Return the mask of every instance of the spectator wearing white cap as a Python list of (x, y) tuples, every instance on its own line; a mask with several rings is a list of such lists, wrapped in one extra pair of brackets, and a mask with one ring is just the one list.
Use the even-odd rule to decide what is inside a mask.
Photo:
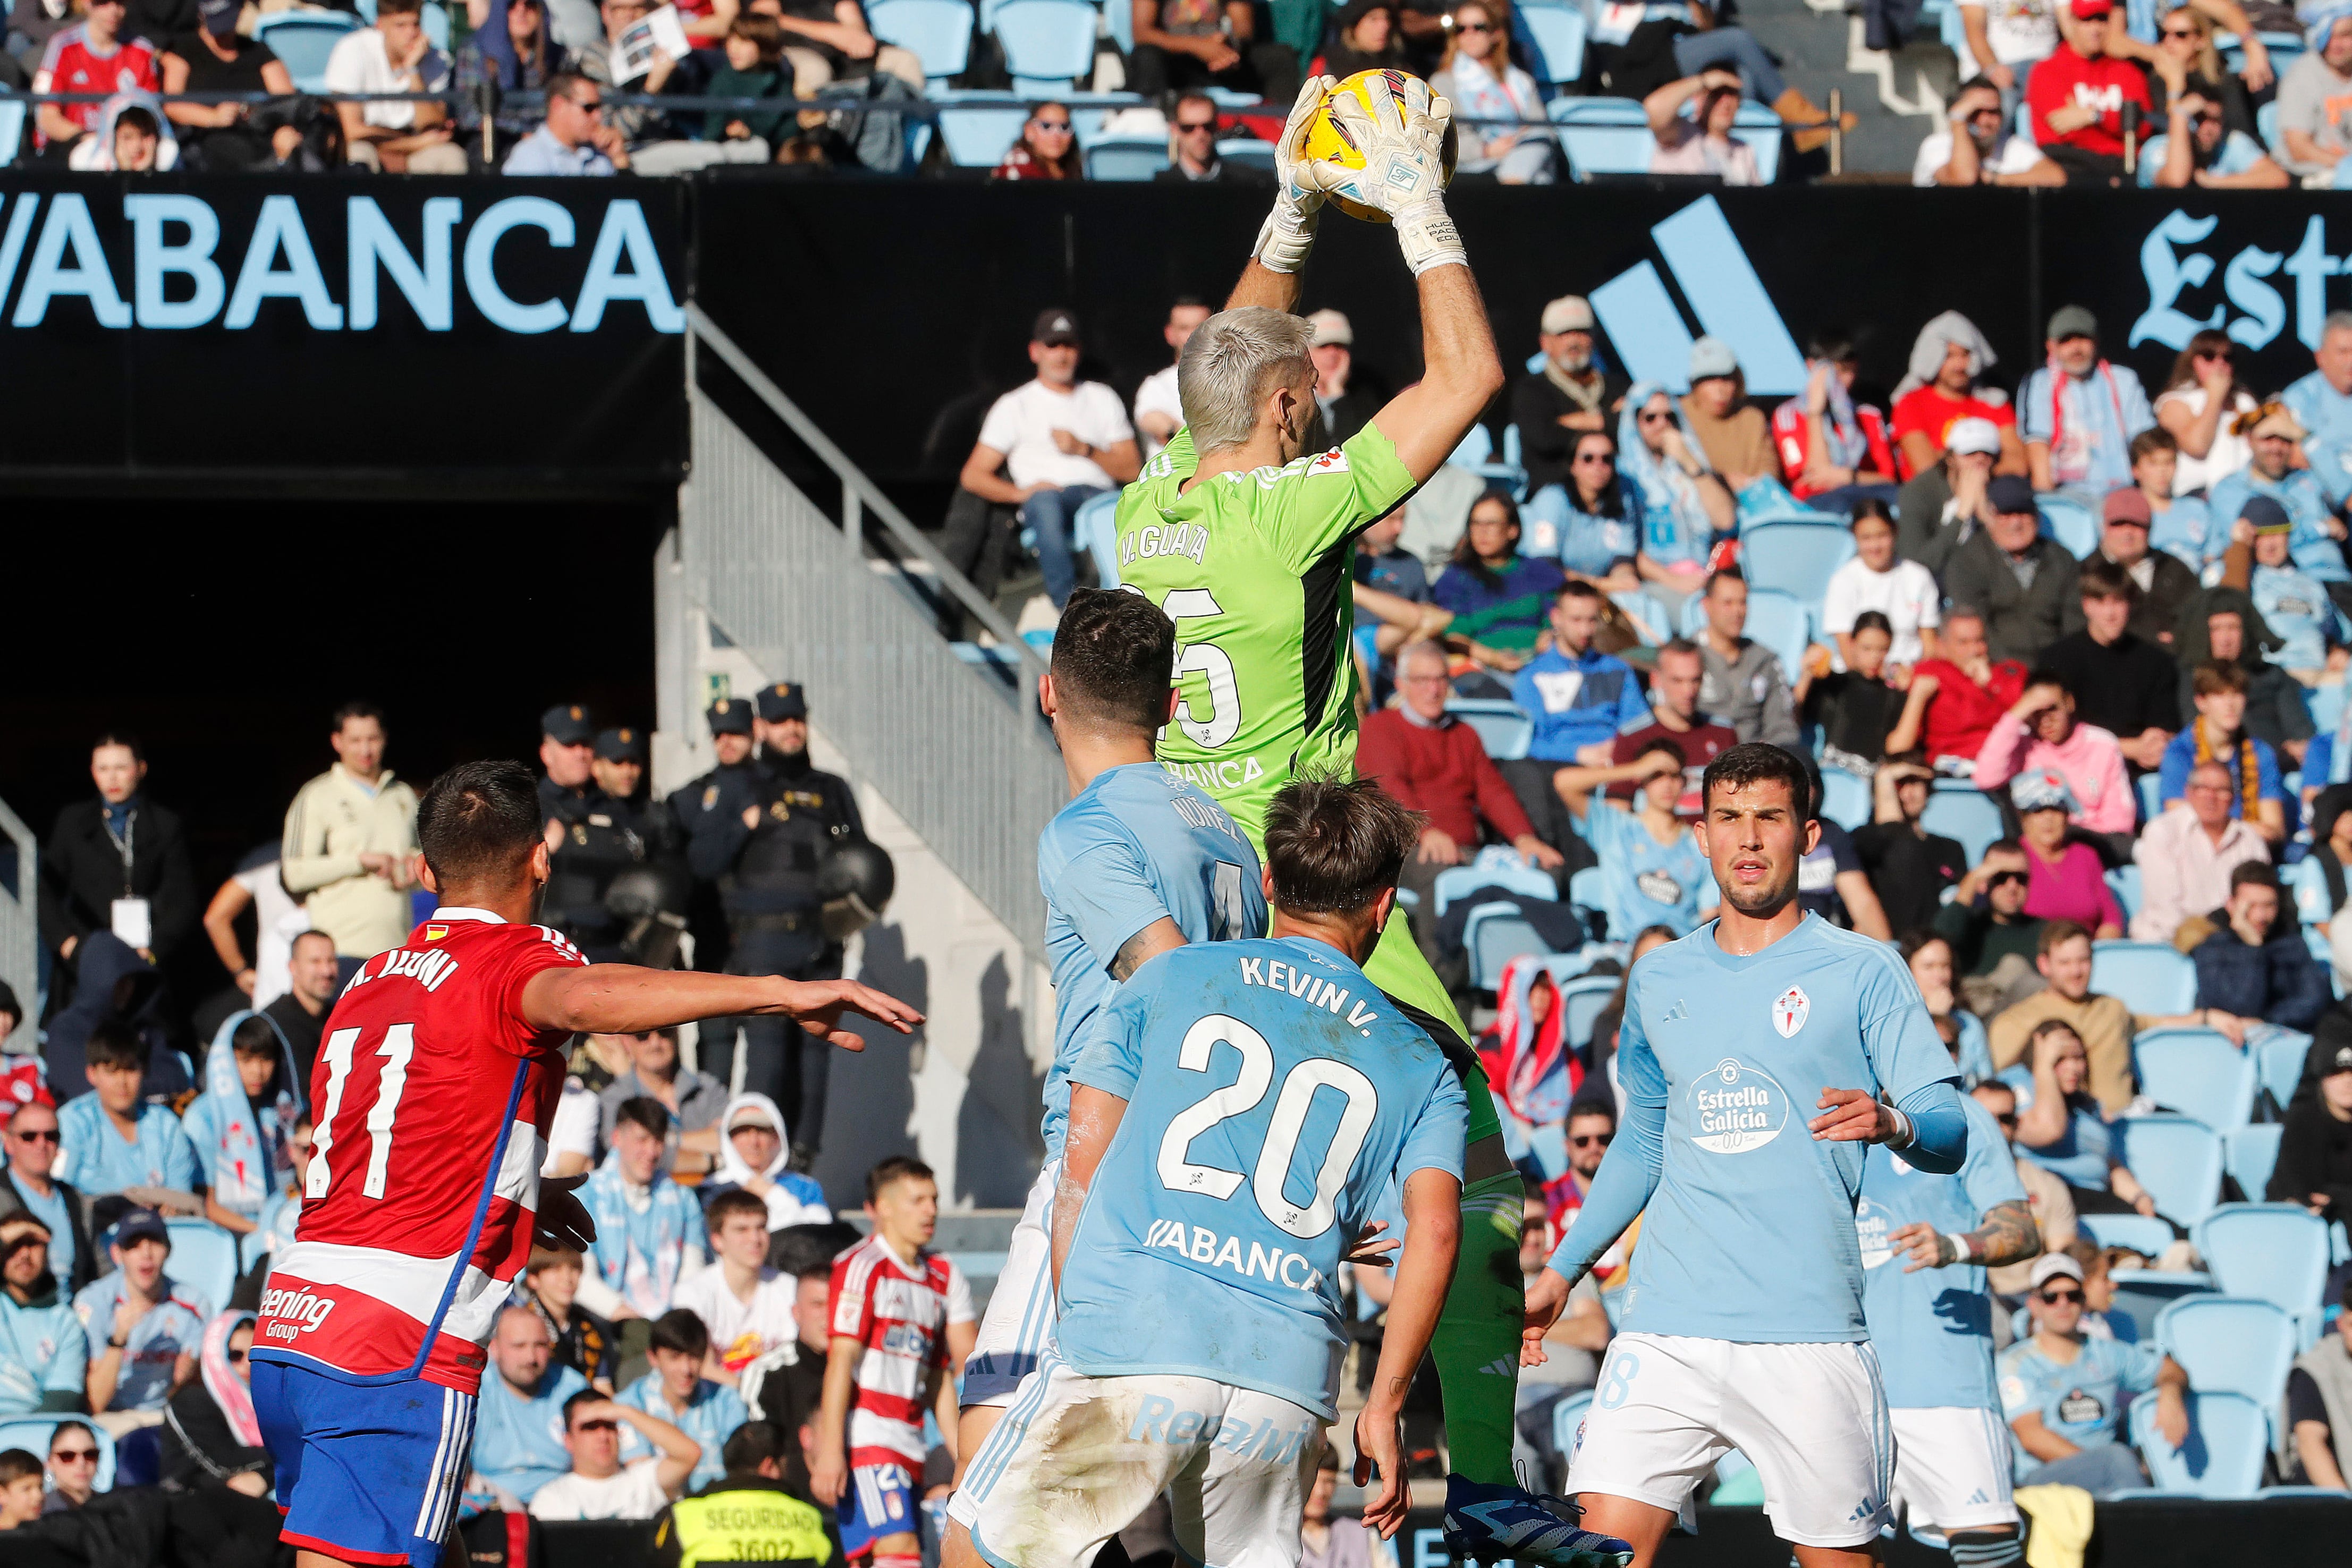
[(1744, 377), (1731, 346), (1712, 336), (1702, 337), (1694, 343), (1689, 357), (1690, 391), (1679, 401), (1687, 423), (1708, 466), (1720, 476), (1735, 496), (1760, 478), (1780, 479), (1780, 468), (1765, 413), (1747, 402)]
[(1992, 515), (1986, 493), (2002, 449), (2001, 429), (1990, 420), (1972, 416), (1955, 421), (1945, 434), (1946, 444), (1938, 458), (1906, 484), (1897, 500), (1897, 552), (1906, 560), (1917, 563), (1940, 577), (1954, 550), (1974, 532), (1990, 523)]
[(963, 488), (993, 504), (1019, 507), (1021, 524), (1034, 530), (1047, 595), (1057, 612), (1076, 584), (1072, 524), (1083, 503), (1134, 479), (1141, 467), (1134, 431), (1116, 393), (1107, 385), (1079, 380), (1080, 334), (1075, 317), (1066, 309), (1049, 308), (1037, 317), (1027, 350), (1036, 376), (992, 403), (959, 479)]
[(2035, 1332), (2003, 1353), (1998, 1364), (1998, 1383), (2005, 1416), (2020, 1449), (2017, 1479), (2021, 1485), (2062, 1484), (2081, 1487), (2096, 1499), (2147, 1481), (2133, 1448), (2120, 1440), (2120, 1418), (2128, 1396), (2155, 1393), (2157, 1430), (2162, 1440), (2177, 1448), (2189, 1437), (2188, 1376), (2182, 1368), (2153, 1344), (2133, 1345), (2087, 1335), (2081, 1329), (2085, 1296), (2080, 1266), (2065, 1254), (2052, 1253), (2034, 1262), (2027, 1301)]
[(1193, 331), (1212, 314), (1209, 307), (1196, 297), (1181, 296), (1171, 304), (1162, 338), (1171, 350), (1171, 363), (1147, 378), (1138, 388), (1133, 405), (1133, 421), (1141, 446), (1141, 457), (1148, 462), (1184, 423), (1179, 392), (1176, 361)]
[(1570, 294), (1548, 302), (1539, 319), (1540, 365), (1519, 381), (1511, 394), (1510, 418), (1520, 433), (1522, 462), (1528, 473), (1530, 494), (1568, 481), (1576, 442), (1582, 433), (1612, 431), (1621, 402), (1631, 383), (1623, 374), (1604, 371), (1595, 361), (1595, 316), (1587, 299)]
[(1350, 388), (1354, 374), (1352, 360), (1353, 329), (1348, 317), (1335, 308), (1325, 308), (1308, 315), (1311, 330), (1309, 355), (1317, 371), (1316, 399), (1321, 422), (1308, 442), (1310, 450), (1339, 445), (1363, 429), (1383, 402), (1374, 388)]
[(1962, 87), (1948, 109), (1948, 129), (1933, 131), (1923, 139), (1915, 159), (1911, 183), (1916, 186), (1986, 184), (2010, 186), (2063, 184), (2064, 172), (2042, 153), (2030, 138), (2013, 134), (2013, 115), (2001, 88), (1981, 76)]

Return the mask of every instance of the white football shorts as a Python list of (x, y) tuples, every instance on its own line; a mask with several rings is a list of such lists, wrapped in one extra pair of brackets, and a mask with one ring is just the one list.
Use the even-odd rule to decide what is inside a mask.
[(960, 1402), (961, 1408), (1009, 1406), (1021, 1384), (1053, 1344), (1055, 1316), (1050, 1269), (1050, 1226), (1061, 1161), (1048, 1159), (1036, 1177), (1010, 1241), (1005, 1264), (997, 1278), (965, 1367)]
[(1996, 1412), (1987, 1407), (1895, 1407), (1890, 1413), (1897, 1448), (1890, 1505), (1914, 1527), (1931, 1527), (1939, 1531), (1998, 1529), (2020, 1522), (2011, 1496), (2011, 1458), (2008, 1431)]
[(1104, 1543), (1166, 1492), (1181, 1558), (1221, 1568), (1297, 1568), (1300, 1553), (1298, 1521), (1325, 1440), (1318, 1414), (1273, 1396), (1196, 1376), (1158, 1374), (1097, 1378), (1076, 1373), (1049, 1352), (974, 1457), (950, 1509), (950, 1517), (967, 1525), (979, 1555), (993, 1568), (1087, 1568)]
[(1726, 1454), (1736, 1448), (1755, 1465), (1765, 1490), (1765, 1509), (1780, 1538), (1795, 1544), (1847, 1549), (1873, 1542), (1887, 1521), (1895, 1447), (1874, 1350), (1868, 1343), (1752, 1343), (1635, 1332), (1612, 1340), (1570, 1463), (1567, 1491), (1620, 1496), (1678, 1513), (1691, 1526), (1695, 1490)]

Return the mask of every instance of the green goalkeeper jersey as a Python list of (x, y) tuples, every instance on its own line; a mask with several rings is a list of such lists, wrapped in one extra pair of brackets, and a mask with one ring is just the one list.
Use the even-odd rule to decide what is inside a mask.
[[(1351, 582), (1354, 538), (1412, 494), (1418, 484), (1378, 427), (1369, 425), (1339, 447), (1276, 467), (1220, 474), (1180, 495), (1198, 465), (1189, 429), (1180, 430), (1120, 497), (1116, 518), (1119, 581), (1146, 594), (1175, 622), (1179, 707), (1157, 745), (1159, 760), (1225, 807), (1263, 857), (1266, 810), (1276, 791), (1297, 776), (1322, 772), (1352, 778), (1358, 735)], [(1390, 997), (1428, 1014), (1454, 1033), (1466, 1054), (1468, 1032), (1401, 917), (1391, 920), (1365, 971)], [(1474, 1120), (1492, 1125), (1488, 1115), (1481, 1094), (1472, 1096)]]

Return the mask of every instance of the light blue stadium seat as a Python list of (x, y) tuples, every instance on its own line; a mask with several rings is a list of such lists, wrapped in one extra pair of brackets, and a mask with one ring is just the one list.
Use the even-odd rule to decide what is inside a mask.
[(1590, 1044), (1598, 1015), (1614, 997), (1622, 980), (1622, 976), (1585, 976), (1559, 984), (1559, 1005), (1565, 1011), (1564, 1038), (1571, 1047), (1580, 1048)]
[(1871, 783), (1840, 768), (1824, 768), (1822, 771), (1823, 789), (1822, 815), (1850, 831), (1862, 827), (1870, 821), (1874, 807)]
[(1598, 174), (1639, 174), (1647, 172), (1655, 145), (1642, 102), (1633, 99), (1565, 97), (1553, 99), (1547, 115), (1559, 128), (1562, 147), (1574, 177), (1581, 182)]
[(1536, 57), (1528, 62), (1538, 84), (1557, 87), (1575, 82), (1582, 76), (1588, 22), (1581, 10), (1561, 5), (1522, 5), (1517, 10), (1517, 18), (1524, 24), (1536, 47)]
[(2160, 775), (2155, 772), (2149, 772), (2142, 775), (2137, 782), (2136, 792), (2143, 822), (2152, 821), (2161, 814), (2160, 788)]
[(1216, 153), (1221, 162), (1265, 172), (1271, 175), (1276, 167), (1274, 144), (1255, 137), (1239, 137), (1216, 142)]
[(2301, 861), (2282, 870), (2281, 875), (2301, 922), (2306, 925), (2325, 925), (2331, 916), (2325, 876), (2317, 858), (2307, 856)]
[(2121, 1135), (2121, 1158), (2155, 1200), (2159, 1214), (2181, 1226), (2192, 1228), (2214, 1211), (2219, 1201), (2223, 1147), (2217, 1133), (2187, 1115), (2158, 1114), (2123, 1118), (2113, 1125)]
[(1959, 842), (1971, 867), (1980, 861), (1987, 846), (2002, 837), (2003, 830), (1999, 806), (1987, 795), (1976, 789), (1937, 789), (1931, 791), (1921, 819), (1927, 832), (1949, 837)]
[(972, 7), (963, 0), (879, 0), (866, 10), (869, 27), (877, 39), (910, 50), (919, 58), (929, 87), (945, 88), (951, 78), (966, 71), (975, 20)]
[(2283, 1111), (2289, 1104), (2300, 1082), (2309, 1052), (2309, 1041), (2299, 1035), (2284, 1035), (2266, 1040), (2253, 1049), (2262, 1084), (2278, 1108)]
[(1604, 910), (1607, 904), (1605, 874), (1596, 866), (1588, 866), (1571, 873), (1570, 883), (1570, 901), (1578, 906), (1595, 911)]
[(237, 1263), (240, 1273), (248, 1272), (255, 1268), (267, 1251), (265, 1232), (257, 1229), (247, 1233), (238, 1239), (237, 1250)]
[(2200, 1392), (2237, 1393), (2266, 1406), (2278, 1398), (2299, 1349), (2295, 1326), (2291, 1315), (2268, 1301), (2225, 1294), (2208, 1294), (2184, 1298), (2165, 1307), (2156, 1318), (2156, 1343), (2188, 1372), (2190, 1387)]
[(2263, 1300), (2297, 1317), (2306, 1327), (2315, 1327), (2331, 1255), (2327, 1224), (2297, 1204), (2253, 1203), (2221, 1205), (2194, 1227), (2196, 1245), (2220, 1288), (2231, 1295)]
[(1113, 491), (1082, 503), (1072, 521), (1073, 546), (1092, 558), (1099, 586), (1108, 589), (1119, 587), (1117, 539), (1115, 519), (1119, 492)]
[(1474, 863), (1447, 868), (1433, 878), (1433, 894), (1435, 915), (1442, 917), (1453, 903), (1484, 886), (1498, 886), (1523, 896), (1548, 901), (1557, 901), (1557, 887), (1548, 873), (1519, 860), (1515, 852), (1506, 850), (1500, 857), (1484, 852)]
[(2191, 1427), (2184, 1448), (2175, 1450), (2156, 1429), (2157, 1399), (2136, 1400), (2128, 1422), (2132, 1438), (2147, 1463), (2155, 1490), (2216, 1500), (2250, 1499), (2259, 1490), (2270, 1429), (2265, 1405), (2236, 1394), (2196, 1391), (2188, 1396)]
[(2255, 1062), (2215, 1030), (2192, 1029), (2163, 1029), (2140, 1033), (2132, 1041), (2133, 1064), (2142, 1092), (2158, 1106), (2192, 1117), (2225, 1135), (2249, 1124), (2256, 1092)]
[[(1577, 1437), (1594, 1397), (1593, 1390), (1580, 1390), (1562, 1397), (1554, 1407), (1553, 1430), (1555, 1451), (1564, 1459), (1575, 1451)], [(1526, 9), (1520, 15), (1529, 14)]]
[(446, 53), (450, 47), (450, 21), (446, 8), (434, 0), (426, 0), (420, 11), (420, 27), (432, 47)]
[(1011, 93), (973, 91), (955, 93), (943, 101), (938, 112), (940, 132), (951, 162), (960, 167), (994, 168), (1013, 143), (1029, 114), (1027, 104)]
[(1533, 729), (1531, 717), (1505, 698), (1455, 698), (1448, 702), (1446, 710), (1476, 732), (1488, 757), (1498, 761), (1526, 758)]
[(2067, 497), (2050, 493), (2037, 497), (2042, 515), (2044, 533), (2056, 539), (2072, 555), (2080, 559), (2097, 549), (2102, 529), (2086, 505)]
[(1675, 622), (1659, 598), (1646, 591), (1618, 591), (1609, 593), (1610, 600), (1632, 618), (1644, 646), (1658, 647), (1675, 634)]
[(1471, 978), (1475, 989), (1496, 990), (1505, 966), (1515, 957), (1545, 953), (1545, 941), (1513, 905), (1489, 903), (1473, 910), (1465, 926), (1465, 945), (1470, 959)]
[(2078, 1216), (2078, 1228), (2100, 1247), (2125, 1247), (2152, 1259), (2160, 1256), (2174, 1239), (2171, 1228), (2160, 1219), (2134, 1214), (2121, 1215), (2101, 1214)]
[(0, 98), (0, 165), (11, 164), (16, 162), (21, 144), (27, 107), (21, 98)]
[[(1812, 639), (1811, 616), (1802, 598), (1783, 591), (1750, 586), (1744, 635), (1771, 650), (1780, 660), (1785, 675), (1793, 685), (1806, 647)], [(1698, 595), (1692, 595), (1692, 602), (1701, 602)]]
[(1149, 182), (1171, 163), (1166, 139), (1159, 136), (1116, 134), (1091, 141), (1082, 149), (1088, 181), (1137, 183)]
[(260, 16), (253, 36), (270, 48), (285, 65), (298, 91), (315, 93), (325, 91), (325, 73), (330, 57), (341, 37), (360, 25), (356, 17), (345, 13), (320, 11), (283, 11)]
[(2143, 885), (2140, 867), (2135, 862), (2107, 873), (2105, 881), (2125, 914), (2126, 924), (2140, 909), (2143, 900)]
[(197, 1293), (216, 1312), (224, 1310), (235, 1287), (239, 1267), (237, 1239), (231, 1233), (205, 1219), (176, 1216), (166, 1220), (172, 1251), (165, 1269), (171, 1277)]
[(1525, 472), (1515, 465), (1496, 461), (1493, 435), (1482, 423), (1473, 425), (1447, 460), (1448, 465), (1475, 473), (1489, 483), (1506, 488), (1517, 496), (1524, 493), (1527, 478)]
[(2196, 968), (2191, 959), (2165, 944), (2116, 940), (2095, 942), (2091, 987), (2094, 992), (2117, 998), (2138, 1014), (2174, 1015), (2190, 1012), (2196, 1008)]
[(1818, 603), (1823, 597), (1832, 574), (1855, 553), (1853, 537), (1849, 529), (1820, 524), (1769, 522), (1743, 526), (1739, 537), (1739, 565), (1751, 591), (1770, 590), (1787, 593), (1801, 603)]
[(992, 29), (1003, 48), (1015, 93), (1033, 95), (1064, 92), (1092, 74), (1097, 16), (1094, 7), (1076, 0), (1008, 0), (995, 10)]
[(2225, 1134), (2225, 1168), (2249, 1201), (2260, 1203), (2266, 1200), (2267, 1186), (2276, 1163), (2284, 1128), (2279, 1123), (2263, 1123), (2238, 1128)]
[(89, 1416), (63, 1414), (18, 1416), (0, 1423), (0, 1449), (22, 1449), (46, 1464), (56, 1426), (67, 1422), (79, 1422), (93, 1432), (100, 1457), (93, 1488), (100, 1493), (112, 1490), (116, 1477), (116, 1457), (113, 1438)]

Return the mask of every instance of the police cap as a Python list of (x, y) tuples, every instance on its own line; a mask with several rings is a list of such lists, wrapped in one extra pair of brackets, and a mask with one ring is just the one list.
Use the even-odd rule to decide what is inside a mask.
[(777, 723), (788, 719), (806, 719), (807, 710), (803, 686), (790, 683), (778, 683), (761, 691), (757, 695), (758, 716), (763, 722)]
[(632, 761), (643, 765), (647, 759), (647, 749), (644, 732), (633, 727), (603, 729), (595, 737), (595, 755), (600, 759), (609, 761)]
[(719, 699), (708, 710), (707, 718), (713, 736), (729, 734), (748, 735), (752, 734), (752, 710), (751, 703), (742, 699)]
[(560, 745), (565, 747), (589, 744), (594, 736), (596, 728), (592, 713), (586, 706), (579, 704), (560, 704), (545, 711), (541, 717), (541, 733)]

